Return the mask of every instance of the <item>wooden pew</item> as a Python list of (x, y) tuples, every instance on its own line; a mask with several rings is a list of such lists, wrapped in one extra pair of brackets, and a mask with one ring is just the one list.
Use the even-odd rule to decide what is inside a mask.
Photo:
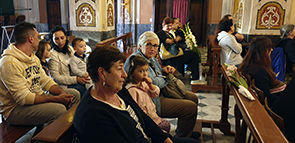
[(16, 141), (28, 132), (36, 126), (30, 125), (32, 126), (25, 126), (15, 125), (11, 125), (8, 123), (2, 118), (2, 123), (0, 125), (0, 143), (11, 143)]
[(66, 113), (61, 116), (48, 126), (35, 136), (33, 138), (33, 142), (36, 143), (66, 143), (71, 142), (72, 136), (74, 135), (75, 131), (73, 124), (73, 120), (75, 112), (79, 103), (76, 104), (72, 106)]
[[(235, 88), (228, 82), (227, 83), (223, 82), (223, 85), (225, 89), (224, 95), (222, 96), (229, 96), (229, 91), (231, 91), (232, 92), (234, 96), (236, 101), (235, 112), (235, 117), (239, 120), (237, 121), (236, 119), (236, 130), (235, 141), (236, 143), (245, 142), (246, 140), (246, 127), (248, 127), (256, 142), (261, 143), (270, 143), (274, 142), (287, 143), (288, 141), (272, 119), (266, 111), (259, 101), (259, 99), (253, 94), (252, 90), (249, 90), (252, 95), (254, 96), (255, 100), (251, 101), (240, 94), (239, 93), (236, 88)], [(227, 67), (224, 65), (222, 65), (222, 72), (224, 76), (225, 80), (225, 81), (230, 81), (232, 79), (230, 77), (226, 75)], [(238, 126), (240, 125), (240, 121), (238, 116), (240, 116), (240, 112), (242, 114), (243, 118), (243, 120), (242, 127)]]
[[(76, 104), (65, 113), (44, 129), (38, 134), (34, 137), (33, 138), (33, 142), (36, 143), (66, 143), (71, 142), (73, 136), (75, 132), (73, 124), (73, 118), (78, 104)], [(129, 32), (120, 36), (108, 39), (105, 40), (97, 43), (96, 46), (110, 45), (111, 44), (116, 47), (117, 43), (116, 42), (121, 39), (123, 40), (123, 44), (124, 50), (123, 54), (126, 56), (126, 53), (129, 57), (129, 55), (134, 52), (127, 48), (127, 39), (131, 38), (133, 33)]]
[(123, 43), (123, 51), (127, 51), (127, 40), (132, 37), (132, 32), (130, 32), (125, 34), (124, 34), (117, 37), (115, 37), (108, 39), (102, 41), (97, 43), (96, 46), (97, 48), (97, 46), (112, 45), (116, 47), (117, 47), (117, 41), (122, 39)]
[(137, 48), (136, 46), (132, 46), (128, 48), (127, 45), (127, 40), (132, 37), (132, 33), (130, 32), (125, 34), (124, 34), (120, 36), (108, 39), (102, 41), (97, 43), (96, 46), (96, 47), (99, 46), (111, 45), (117, 47), (117, 41), (122, 39), (123, 43), (123, 54), (127, 57), (128, 57), (134, 52), (138, 49)]
[(192, 90), (192, 92), (196, 92), (201, 89), (204, 90), (212, 90), (221, 91), (222, 86), (218, 85), (217, 82), (218, 77), (219, 79), (218, 72), (221, 71), (220, 67), (220, 55), (221, 47), (215, 42), (214, 41), (214, 36), (212, 35), (208, 35), (207, 40), (207, 45), (208, 49), (207, 52), (207, 62), (202, 65), (205, 66), (209, 66), (209, 70), (207, 73), (207, 77), (210, 77), (211, 79), (207, 78), (207, 85), (193, 85), (191, 86)]

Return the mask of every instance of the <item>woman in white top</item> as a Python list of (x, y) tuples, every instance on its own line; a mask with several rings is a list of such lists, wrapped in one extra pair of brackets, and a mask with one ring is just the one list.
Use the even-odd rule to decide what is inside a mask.
[(221, 64), (227, 63), (226, 64), (239, 66), (242, 63), (243, 59), (241, 55), (242, 51), (242, 45), (237, 42), (235, 37), (231, 34), (235, 31), (234, 25), (232, 19), (223, 19), (220, 23), (220, 28), (221, 32), (219, 33), (218, 34), (217, 39), (221, 48)]
[(51, 57), (49, 61), (49, 65), (48, 66), (50, 73), (51, 77), (55, 80), (55, 82), (59, 84), (60, 87), (64, 89), (67, 88), (73, 88), (78, 90), (82, 96), (86, 90), (85, 85), (85, 83), (89, 83), (90, 78), (75, 76), (71, 76), (69, 68), (69, 63), (70, 59), (74, 54), (75, 53), (72, 47), (67, 44), (70, 42), (68, 42), (66, 34), (65, 29), (59, 26), (52, 29), (49, 36), (50, 38), (50, 42), (51, 46), (53, 49)]

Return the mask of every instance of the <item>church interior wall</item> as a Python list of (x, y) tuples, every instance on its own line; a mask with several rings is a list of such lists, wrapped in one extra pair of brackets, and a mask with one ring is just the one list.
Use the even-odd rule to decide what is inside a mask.
[(222, 0), (211, 0), (209, 1), (208, 12), (207, 29), (207, 35), (214, 35), (215, 30), (217, 27), (219, 21), (222, 17), (223, 16), (221, 12), (222, 11), (222, 7), (221, 6), (223, 2)]
[[(115, 20), (117, 24), (112, 27), (106, 27), (105, 24), (99, 24), (100, 26), (98, 31), (96, 30), (90, 31), (86, 34), (82, 32), (70, 30), (69, 13), (69, 0), (60, 0), (61, 14), (61, 21), (62, 25), (65, 29), (70, 31), (70, 34), (85, 37), (96, 37), (96, 39), (91, 39), (88, 41), (93, 41), (95, 43), (108, 38), (120, 35), (127, 32), (131, 31), (134, 37), (129, 41), (132, 44), (136, 44), (138, 38), (143, 32), (148, 31), (153, 31), (153, 1), (139, 0), (125, 0), (125, 2), (129, 2), (128, 13), (129, 19), (126, 20), (126, 12), (125, 15), (125, 26), (123, 29), (122, 15), (120, 15), (121, 11), (121, 0), (117, 0), (117, 5), (116, 14), (114, 13)], [(15, 11), (15, 15), (26, 15), (26, 21), (35, 24), (39, 32), (49, 32), (47, 21), (48, 23), (46, 4), (46, 0), (13, 0), (14, 6), (15, 9), (20, 8), (31, 8), (31, 10)], [(249, 5), (253, 5), (253, 1), (243, 0), (209, 0), (207, 27), (207, 34), (213, 34), (216, 28), (219, 21), (224, 14), (230, 14), (234, 15), (235, 8), (236, 8), (237, 2), (244, 2), (244, 7), (249, 7)], [(251, 20), (244, 20), (244, 29), (236, 29), (241, 33), (250, 41), (251, 37), (258, 35), (263, 35), (270, 32), (256, 32), (255, 34), (255, 29), (251, 29), (247, 23), (253, 23), (255, 19), (252, 18)], [(295, 9), (290, 8), (290, 9), (286, 14), (284, 24), (288, 23), (295, 24)], [(245, 9), (244, 15), (253, 15), (257, 12), (250, 9)], [(295, 7), (295, 1), (291, 1), (291, 5), (289, 0), (288, 6), (287, 4), (281, 4), (285, 7)], [(278, 30), (273, 30), (270, 35), (276, 38), (279, 34)], [(261, 3), (271, 1), (269, 0), (261, 0), (260, 3), (254, 4), (255, 8), (261, 6)], [(99, 13), (102, 19), (99, 20), (100, 22), (107, 18), (105, 13)], [(96, 0), (97, 2), (104, 3), (115, 0)], [(101, 10), (106, 11), (106, 7), (100, 7)], [(79, 0), (84, 1), (86, 0)]]

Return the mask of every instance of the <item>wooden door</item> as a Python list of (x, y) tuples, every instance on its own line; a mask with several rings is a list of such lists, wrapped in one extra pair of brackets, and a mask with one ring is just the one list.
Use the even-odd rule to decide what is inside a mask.
[(153, 22), (154, 32), (160, 31), (162, 28), (162, 22), (164, 18), (168, 16), (171, 17), (172, 17), (172, 8), (173, 10), (172, 4), (173, 0), (154, 0), (153, 9), (153, 14), (154, 12), (153, 16), (154, 24)]
[[(197, 43), (199, 46), (206, 45), (206, 38), (207, 24), (208, 10), (208, 6), (209, 0), (189, 0), (188, 13), (188, 20), (190, 23), (190, 27), (193, 33), (196, 37)], [(153, 5), (154, 12), (153, 17), (154, 23), (153, 28), (154, 26), (154, 32), (156, 32), (162, 29), (162, 20), (167, 16), (172, 17), (173, 1), (174, 0), (154, 0), (154, 7)]]
[(48, 22), (48, 26), (49, 30), (50, 30), (56, 26), (61, 26), (61, 19), (60, 4), (60, 0), (47, 0), (47, 6)]
[(190, 23), (190, 27), (193, 33), (196, 37), (197, 43), (199, 46), (206, 45), (206, 40), (207, 24), (208, 10), (208, 6), (209, 0), (191, 0), (189, 4), (188, 11), (188, 20)]

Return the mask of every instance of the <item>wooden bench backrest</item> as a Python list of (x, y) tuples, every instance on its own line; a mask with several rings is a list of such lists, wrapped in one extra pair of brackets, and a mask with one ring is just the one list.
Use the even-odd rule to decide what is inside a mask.
[(2, 120), (2, 123), (0, 125), (0, 142), (3, 143), (9, 143), (14, 142), (24, 135), (36, 126), (24, 126), (10, 125), (4, 120)]
[(69, 44), (73, 43), (71, 42), (77, 37), (75, 36), (68, 36)]
[(212, 52), (212, 51), (217, 48), (217, 49), (221, 49), (222, 48), (218, 45), (219, 44), (215, 42), (214, 37), (213, 35), (208, 35), (207, 38), (207, 49), (208, 47), (207, 52), (207, 60), (206, 65), (210, 66), (210, 65), (212, 66), (213, 65), (212, 60), (212, 55), (213, 57)]
[(282, 117), (278, 115), (269, 108), (267, 98), (266, 96), (264, 103), (265, 103), (265, 108), (266, 110), (269, 114), (280, 129), (285, 135), (285, 132), (284, 121)]
[(123, 43), (123, 51), (126, 51), (127, 49), (127, 40), (132, 37), (132, 32), (131, 32), (124, 34), (117, 37), (107, 39), (97, 43), (96, 46), (96, 47), (99, 46), (103, 46), (112, 44), (112, 45), (116, 47), (117, 45), (117, 41), (122, 39)]
[[(252, 101), (246, 98), (242, 95), (229, 83), (226, 83), (228, 84), (223, 86), (229, 86), (230, 91), (234, 94), (236, 101), (236, 103), (247, 125), (251, 132), (251, 133), (257, 142), (262, 143), (280, 142), (284, 143), (288, 142), (284, 135), (276, 125), (275, 123), (266, 111), (263, 106), (259, 101), (255, 95), (255, 101)], [(222, 72), (226, 81), (230, 81), (231, 79), (230, 77), (226, 75), (227, 67), (224, 65), (222, 65)], [(250, 91), (253, 96), (253, 93), (250, 89)]]
[(71, 141), (71, 139), (75, 131), (74, 132), (73, 120), (75, 112), (79, 103), (76, 104), (72, 106), (66, 113), (61, 116), (48, 126), (39, 133), (33, 138), (34, 143), (45, 142), (56, 142), (65, 143)]

